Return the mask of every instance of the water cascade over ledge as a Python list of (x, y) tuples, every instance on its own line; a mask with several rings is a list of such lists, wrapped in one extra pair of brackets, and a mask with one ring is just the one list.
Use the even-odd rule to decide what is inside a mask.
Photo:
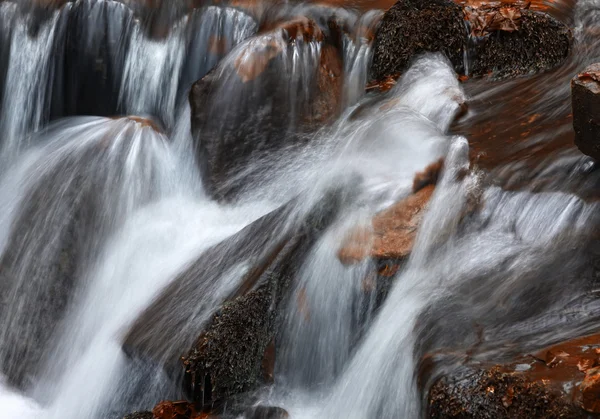
[[(511, 6), (482, 6), (470, 2), (430, 1), (326, 2), (227, 1), (223, 2), (118, 0), (0, 1), (0, 418), (112, 419), (285, 418), (436, 418), (428, 392), (439, 382), (469, 369), (507, 362), (559, 342), (598, 333), (598, 165), (573, 147), (568, 82), (580, 67), (600, 59), (595, 42), (596, 0)], [(537, 26), (558, 46), (539, 61), (564, 63), (554, 68), (501, 67), (512, 58), (501, 49)], [(476, 13), (502, 15), (502, 25), (477, 27)], [(404, 41), (391, 47), (385, 37), (402, 32)], [(499, 64), (482, 74), (494, 50)], [(447, 43), (436, 44), (444, 30), (449, 32)], [(412, 37), (429, 45), (413, 49)], [(433, 9), (439, 29), (426, 17)], [(569, 54), (558, 58), (566, 41)]]

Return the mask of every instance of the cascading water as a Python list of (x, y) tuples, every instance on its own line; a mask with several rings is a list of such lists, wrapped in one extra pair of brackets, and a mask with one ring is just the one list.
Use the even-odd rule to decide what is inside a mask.
[(0, 121), (3, 137), (0, 152), (4, 166), (13, 159), (27, 144), (26, 138), (28, 134), (38, 130), (49, 116), (48, 108), (51, 95), (51, 90), (53, 49), (60, 13), (56, 11), (51, 18), (40, 26), (34, 34), (31, 34), (33, 22), (25, 15), (20, 15), (15, 4), (8, 3), (0, 6), (5, 10), (12, 7), (14, 15), (9, 57), (2, 104), (2, 115)]
[[(486, 171), (474, 166), (467, 135), (452, 135), (449, 130), (468, 98), (446, 58), (432, 54), (415, 59), (391, 92), (373, 94), (365, 91), (373, 48), (373, 33), (382, 14), (314, 4), (215, 4), (194, 9), (191, 0), (172, 3), (105, 0), (78, 0), (38, 15), (12, 2), (0, 2), (1, 101), (0, 130), (0, 418), (120, 418), (135, 410), (149, 410), (161, 400), (203, 396), (201, 401), (235, 416), (237, 405), (274, 404), (286, 408), (293, 418), (411, 418), (423, 415), (419, 362), (425, 352), (480, 345), (481, 360), (509, 342), (518, 349), (539, 347), (558, 337), (570, 338), (569, 324), (579, 331), (591, 331), (597, 316), (561, 316), (561, 310), (586, 293), (584, 272), (589, 256), (584, 244), (593, 238), (598, 203), (589, 197), (597, 181), (588, 161), (565, 149), (530, 167), (519, 158)], [(279, 330), (268, 339), (276, 352), (273, 384), (238, 397), (230, 411), (209, 398), (216, 376), (184, 377), (194, 383), (183, 391), (180, 357), (202, 343), (206, 330), (228, 316), (240, 297), (267, 290), (272, 299), (266, 307), (269, 326)], [(414, 174), (442, 159), (445, 163), (408, 257), (394, 274), (386, 273), (390, 289), (380, 295), (377, 258), (373, 254), (377, 217), (393, 204), (417, 193)], [(522, 81), (503, 83), (484, 93), (476, 83), (464, 88), (476, 98), (474, 110), (459, 122), (458, 129), (493, 115), (477, 108), (490, 94), (504, 95)], [(595, 3), (583, 1), (575, 10), (577, 51), (595, 52), (585, 29), (596, 22), (587, 11)], [(547, 102), (564, 101), (567, 88), (535, 95), (529, 105), (552, 118), (565, 109), (549, 110)], [(343, 244), (358, 238), (359, 257), (350, 261), (341, 257)], [(541, 137), (532, 137), (526, 146), (534, 148)]]

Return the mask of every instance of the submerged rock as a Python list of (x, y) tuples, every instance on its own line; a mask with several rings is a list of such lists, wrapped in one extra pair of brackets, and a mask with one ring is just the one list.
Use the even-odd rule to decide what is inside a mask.
[(532, 355), (526, 356), (507, 364), (492, 366), (471, 366), (456, 374), (439, 379), (429, 391), (429, 418), (532, 418), (536, 417), (553, 418), (571, 418), (596, 417), (600, 412), (599, 396), (600, 392), (600, 370), (596, 367), (600, 360), (600, 336), (594, 335), (557, 344)]
[(267, 155), (306, 143), (309, 138), (307, 134), (338, 115), (342, 84), (342, 69), (341, 52), (328, 42), (323, 32), (315, 22), (305, 18), (300, 18), (282, 24), (271, 30), (241, 44), (211, 72), (192, 87), (189, 98), (192, 112), (192, 129), (199, 165), (204, 172), (203, 180), (209, 193), (218, 198), (231, 198), (248, 184), (264, 175)]
[(448, 0), (401, 0), (387, 11), (376, 34), (371, 76), (375, 84), (386, 84), (390, 77), (397, 77), (406, 70), (414, 56), (424, 52), (443, 52), (451, 62), (457, 73), (476, 77), (489, 76), (496, 78), (512, 77), (550, 69), (562, 63), (569, 53), (572, 41), (572, 34), (568, 27), (548, 14), (528, 10), (528, 4), (521, 2), (508, 4), (494, 3), (481, 5), (466, 1), (462, 6)]
[(581, 152), (600, 161), (600, 64), (592, 64), (571, 80), (572, 100), (573, 126), (575, 133), (575, 143)]

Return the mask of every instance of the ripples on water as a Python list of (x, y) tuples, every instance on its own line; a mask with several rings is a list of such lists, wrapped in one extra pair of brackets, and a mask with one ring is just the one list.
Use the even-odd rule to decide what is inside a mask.
[[(554, 71), (510, 81), (469, 80), (461, 85), (444, 59), (436, 54), (420, 58), (388, 94), (363, 94), (371, 53), (369, 31), (382, 13), (311, 4), (212, 6), (191, 10), (187, 2), (177, 2), (151, 13), (133, 1), (86, 0), (70, 3), (38, 23), (11, 2), (0, 3), (1, 108), (0, 233), (2, 296), (0, 303), (0, 362), (7, 379), (0, 400), (5, 417), (95, 418), (116, 417), (136, 409), (148, 409), (163, 398), (181, 398), (179, 387), (155, 365), (133, 365), (120, 348), (127, 328), (161, 290), (207, 250), (300, 193), (298, 211), (309, 207), (339, 178), (353, 179), (353, 198), (299, 267), (289, 303), (284, 310), (275, 386), (259, 391), (258, 400), (281, 404), (296, 418), (380, 418), (417, 417), (421, 408), (416, 373), (421, 355), (435, 351), (464, 350), (478, 344), (480, 359), (504, 356), (594, 329), (595, 316), (583, 315), (594, 303), (595, 282), (588, 266), (597, 256), (592, 243), (597, 222), (594, 164), (572, 147), (569, 82), (574, 73), (600, 58), (600, 47), (594, 42), (598, 1), (583, 0), (576, 3), (534, 3), (574, 25), (575, 47), (567, 62)], [(343, 111), (337, 120), (319, 130), (307, 144), (249, 162), (261, 169), (245, 191), (242, 203), (224, 204), (210, 200), (202, 189), (192, 155), (190, 112), (185, 100), (190, 84), (202, 77), (221, 59), (232, 61), (268, 38), (262, 30), (298, 14), (325, 21), (333, 15), (351, 28), (343, 37), (344, 70)], [(336, 255), (342, 240), (358, 225), (368, 228), (375, 213), (410, 193), (414, 173), (445, 155), (447, 166), (426, 213), (410, 259), (394, 279), (395, 286), (378, 313), (362, 286), (375, 261), (367, 260), (352, 266), (343, 266)], [(292, 45), (281, 69), (291, 91), (302, 93), (317, 65), (322, 42)], [(220, 274), (207, 286), (201, 317), (205, 321), (239, 283), (247, 268), (241, 260), (231, 260), (227, 269), (206, 270)], [(225, 111), (252, 104), (252, 95), (233, 82), (225, 87), (213, 119), (224, 130), (229, 129)], [(136, 113), (153, 118), (62, 117), (83, 114), (111, 115)], [(469, 113), (453, 123), (463, 101), (468, 100)], [(75, 75), (72, 68), (90, 70)], [(291, 115), (289, 131), (296, 129)]]

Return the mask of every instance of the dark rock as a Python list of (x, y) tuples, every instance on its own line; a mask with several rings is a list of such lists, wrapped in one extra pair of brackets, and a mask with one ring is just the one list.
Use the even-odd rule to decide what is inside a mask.
[[(243, 43), (211, 72), (193, 86), (189, 97), (192, 114), (192, 129), (199, 165), (203, 172), (203, 181), (208, 192), (218, 199), (229, 199), (245, 187), (264, 176), (266, 169), (265, 158), (274, 152), (304, 144), (311, 138), (308, 134), (338, 115), (342, 81), (342, 64), (340, 51), (328, 43), (322, 31), (314, 22), (303, 17), (280, 25), (270, 31)], [(299, 63), (303, 68), (291, 76), (291, 58), (295, 53), (300, 55)], [(316, 44), (321, 44), (320, 55), (316, 55)]]
[(186, 387), (193, 400), (205, 404), (219, 404), (232, 396), (252, 390), (264, 377), (265, 373), (262, 369), (265, 352), (276, 336), (279, 325), (279, 310), (282, 300), (288, 295), (288, 291), (296, 273), (310, 250), (322, 232), (334, 218), (340, 204), (338, 191), (327, 197), (319, 204), (315, 206), (269, 266), (261, 272), (258, 284), (255, 288), (224, 304), (220, 310), (214, 315), (208, 328), (201, 334), (193, 348), (184, 359), (186, 374)]
[(518, 375), (503, 372), (498, 367), (490, 370), (472, 370), (460, 378), (443, 378), (434, 385), (429, 394), (429, 408), (428, 417), (437, 419), (462, 418), (491, 419), (514, 418), (545, 418), (552, 419), (581, 418), (586, 416), (584, 411), (574, 403), (569, 400), (558, 395), (552, 390), (545, 386), (543, 382), (531, 382)]
[(441, 52), (445, 54), (459, 74), (464, 72), (464, 53), (466, 46), (466, 32), (462, 7), (448, 0), (400, 0), (386, 12), (375, 35), (373, 58), (371, 69), (371, 78), (375, 80), (383, 80), (390, 76), (396, 77), (408, 67), (412, 59), (418, 54), (426, 52)]
[(583, 72), (574, 77), (571, 82), (572, 98), (573, 126), (575, 133), (575, 143), (579, 150), (597, 160), (600, 160), (600, 64), (593, 64), (585, 69)]
[[(548, 14), (528, 10), (528, 4), (522, 3), (490, 5), (472, 5), (468, 2), (462, 7), (448, 0), (401, 0), (386, 12), (376, 34), (373, 60), (371, 70), (372, 86), (387, 86), (390, 78), (396, 78), (405, 70), (416, 55), (425, 52), (441, 52), (445, 54), (458, 73), (476, 77), (487, 76), (498, 78), (513, 77), (550, 69), (562, 63), (571, 50), (572, 34), (568, 27)], [(471, 33), (469, 37), (468, 26)]]
[[(206, 251), (168, 286), (148, 309), (140, 315), (125, 338), (123, 348), (130, 356), (151, 359), (169, 369), (179, 370), (178, 360), (194, 346), (194, 350), (187, 358), (187, 390), (197, 402), (216, 400), (250, 387), (261, 378), (261, 366), (265, 350), (274, 337), (277, 309), (286, 292), (289, 281), (308, 250), (324, 229), (331, 223), (344, 199), (345, 192), (336, 191), (325, 194), (304, 216), (296, 212), (300, 200), (295, 200), (259, 219), (223, 242)], [(224, 294), (214, 294), (214, 287), (232, 271), (232, 261), (250, 268), (239, 273), (243, 280)], [(229, 301), (215, 315), (213, 307), (222, 301)]]
[(501, 30), (495, 30), (482, 38), (474, 40), (469, 50), (470, 63), (469, 74), (476, 77), (489, 75), (495, 79), (529, 74), (550, 69), (557, 66), (563, 62), (570, 52), (572, 37), (570, 29), (565, 25), (547, 14), (528, 10), (520, 10), (521, 15), (518, 30), (511, 31)]
[(286, 419), (290, 418), (289, 413), (284, 409), (279, 407), (273, 406), (258, 406), (247, 410), (244, 414), (244, 419)]
[(569, 418), (598, 417), (600, 410), (598, 402), (600, 371), (596, 366), (600, 359), (600, 336), (592, 335), (563, 342), (544, 349), (531, 355), (520, 357), (508, 363), (494, 366), (468, 366), (461, 370), (439, 379), (432, 387), (429, 394), (429, 418), (513, 418), (519, 417)]
[(125, 416), (123, 419), (154, 419), (152, 412), (135, 412)]

